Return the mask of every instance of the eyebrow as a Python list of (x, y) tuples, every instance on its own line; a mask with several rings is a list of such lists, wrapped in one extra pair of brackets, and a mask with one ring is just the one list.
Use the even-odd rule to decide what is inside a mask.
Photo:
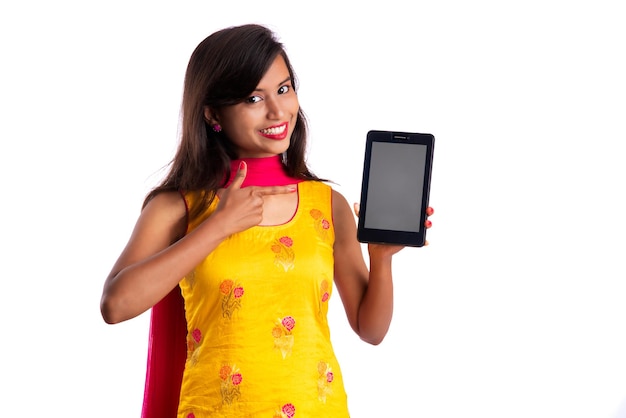
[[(289, 81), (291, 81), (291, 75), (284, 79), (284, 80), (277, 84), (279, 85), (279, 86), (284, 84)], [(257, 92), (261, 92), (265, 90), (263, 89), (261, 89), (257, 88), (253, 91)]]

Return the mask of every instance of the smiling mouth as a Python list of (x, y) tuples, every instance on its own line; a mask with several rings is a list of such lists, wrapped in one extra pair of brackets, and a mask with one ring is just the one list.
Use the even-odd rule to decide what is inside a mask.
[(260, 134), (267, 138), (272, 139), (280, 140), (286, 138), (288, 131), (288, 123), (286, 122), (282, 124), (275, 126), (260, 130)]

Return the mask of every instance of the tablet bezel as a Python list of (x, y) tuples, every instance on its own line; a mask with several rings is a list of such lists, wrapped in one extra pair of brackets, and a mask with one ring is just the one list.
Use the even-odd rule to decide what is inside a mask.
[[(429, 204), (429, 200), (432, 171), (432, 164), (434, 149), (434, 135), (427, 133), (418, 133), (372, 130), (367, 133), (363, 171), (359, 214), (357, 230), (357, 238), (360, 243), (373, 243), (394, 244), (415, 247), (420, 247), (424, 245), (426, 240), (426, 232), (425, 223), (427, 218), (426, 213)], [(420, 206), (421, 210), (419, 216), (420, 228), (418, 232), (365, 228), (365, 221), (367, 214), (367, 202), (372, 152), (372, 146), (374, 142), (394, 143), (412, 145), (410, 144), (426, 145), (426, 152), (424, 168), (424, 180), (422, 186), (422, 200)]]

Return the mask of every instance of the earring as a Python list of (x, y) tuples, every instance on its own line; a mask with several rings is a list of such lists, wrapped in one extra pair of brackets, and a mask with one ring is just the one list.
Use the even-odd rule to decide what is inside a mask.
[(212, 125), (212, 128), (214, 132), (218, 133), (222, 131), (222, 127), (218, 124), (217, 123)]

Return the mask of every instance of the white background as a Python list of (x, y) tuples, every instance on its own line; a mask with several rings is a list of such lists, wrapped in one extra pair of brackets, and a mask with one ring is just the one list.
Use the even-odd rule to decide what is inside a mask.
[(181, 89), (187, 61), (194, 47), (213, 31), (236, 23), (262, 23), (279, 32), (301, 82), (300, 101), (311, 122), (310, 164), (318, 175), (332, 179), (350, 202), (359, 198), (364, 138), (369, 128), (429, 132), (436, 137), (431, 205), (436, 208), (427, 248), (403, 250), (395, 259), (396, 306), (389, 337), (378, 347), (367, 346), (351, 332), (336, 297), (331, 307), (332, 337), (344, 371), (352, 417), (614, 418), (626, 396), (625, 220), (623, 143), (626, 138), (625, 17), (619, 1), (353, 1), (204, 1), (49, 1), (3, 2), (0, 8), (0, 174), (2, 179), (0, 324), (2, 353), (0, 360), (0, 416), (139, 417), (146, 360), (148, 314), (115, 326), (104, 325), (98, 309), (102, 283), (129, 235), (146, 192), (158, 181), (176, 146)]

